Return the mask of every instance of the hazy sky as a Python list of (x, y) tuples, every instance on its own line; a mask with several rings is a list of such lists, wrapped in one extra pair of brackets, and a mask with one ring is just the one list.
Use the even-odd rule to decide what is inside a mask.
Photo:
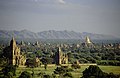
[(67, 30), (71, 31), (71, 30), (79, 32), (89, 32), (94, 33), (105, 34), (114, 35), (120, 37), (120, 0), (0, 0), (0, 29), (11, 30), (21, 30), (26, 29), (35, 32), (49, 30)]

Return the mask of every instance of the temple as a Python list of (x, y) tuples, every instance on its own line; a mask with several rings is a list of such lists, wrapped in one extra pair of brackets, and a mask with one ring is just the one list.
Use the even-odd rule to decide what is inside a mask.
[(60, 47), (59, 47), (55, 55), (55, 59), (54, 59), (56, 64), (58, 65), (63, 64), (68, 64), (68, 58), (67, 54), (63, 53)]
[(94, 46), (92, 42), (88, 36), (86, 36), (85, 41), (85, 43), (86, 47), (90, 47), (88, 48), (94, 47)]
[(14, 38), (15, 37), (13, 37), (10, 43), (10, 47), (9, 45), (10, 51), (9, 50), (11, 57), (9, 60), (9, 63), (13, 65), (18, 65), (19, 66), (23, 65), (24, 66), (26, 61), (26, 57), (22, 55), (20, 51), (20, 47), (18, 47)]

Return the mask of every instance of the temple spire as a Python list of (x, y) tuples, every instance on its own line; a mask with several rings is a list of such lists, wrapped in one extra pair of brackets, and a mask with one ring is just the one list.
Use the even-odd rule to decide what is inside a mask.
[(61, 48), (60, 47), (58, 48), (59, 52), (61, 52)]
[(89, 44), (91, 44), (92, 43), (89, 37), (87, 35), (85, 41), (85, 42)]
[(13, 35), (11, 42), (10, 41), (10, 46), (14, 48), (16, 45), (16, 41)]

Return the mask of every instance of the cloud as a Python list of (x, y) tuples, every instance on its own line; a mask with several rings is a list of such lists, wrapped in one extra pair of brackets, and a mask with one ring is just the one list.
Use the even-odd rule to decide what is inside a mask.
[(57, 0), (60, 2), (58, 3), (65, 4), (65, 1), (63, 0)]

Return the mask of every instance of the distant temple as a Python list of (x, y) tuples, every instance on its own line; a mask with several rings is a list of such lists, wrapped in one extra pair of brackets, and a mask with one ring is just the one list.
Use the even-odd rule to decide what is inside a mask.
[(23, 41), (21, 41), (20, 45), (23, 46), (25, 46), (25, 42)]
[(36, 41), (35, 46), (39, 47), (40, 45), (38, 41)]
[(85, 46), (87, 47), (91, 47), (89, 48), (93, 47), (94, 47), (94, 46), (92, 42), (88, 36), (86, 36), (85, 41)]
[(68, 64), (68, 58), (67, 54), (66, 54), (62, 52), (60, 47), (59, 47), (55, 55), (55, 59), (54, 59), (56, 64), (58, 65), (61, 64)]
[(11, 57), (10, 55), (9, 63), (13, 65), (18, 65), (19, 66), (23, 65), (24, 66), (26, 61), (26, 57), (22, 55), (21, 56), (20, 49), (17, 45), (15, 40), (14, 37), (13, 37), (10, 43), (10, 47), (9, 45), (10, 49), (10, 52), (9, 50)]

